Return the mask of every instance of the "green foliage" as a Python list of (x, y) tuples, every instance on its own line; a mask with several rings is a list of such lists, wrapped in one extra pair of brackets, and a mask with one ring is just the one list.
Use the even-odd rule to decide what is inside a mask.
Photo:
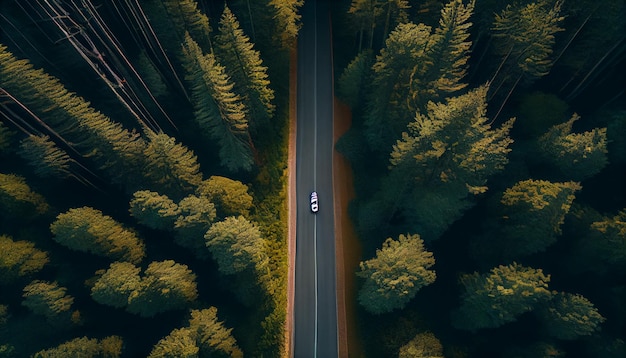
[(69, 357), (84, 358), (118, 358), (122, 355), (123, 342), (122, 338), (118, 336), (109, 336), (100, 340), (93, 338), (91, 339), (86, 337), (76, 338), (63, 343), (56, 347), (40, 351), (34, 354), (32, 358), (65, 358)]
[(501, 13), (496, 15), (492, 30), (495, 45), (494, 47), (497, 54), (504, 57), (503, 62), (512, 77), (525, 76), (529, 78), (541, 77), (548, 73), (552, 65), (550, 57), (553, 50), (555, 39), (554, 35), (558, 32), (564, 30), (558, 25), (565, 18), (560, 13), (563, 1), (559, 0), (554, 2), (550, 1), (540, 0), (536, 2), (526, 4), (522, 3), (507, 6)]
[(37, 193), (33, 192), (23, 177), (13, 174), (4, 174), (0, 173), (0, 210), (3, 214), (3, 219), (20, 219), (25, 220), (34, 218), (36, 216), (44, 214), (49, 210), (49, 206), (44, 197)]
[(589, 178), (600, 172), (608, 163), (607, 154), (607, 128), (598, 128), (582, 133), (571, 133), (573, 123), (581, 118), (575, 113), (568, 122), (554, 126), (547, 132), (538, 139), (538, 145), (539, 153), (550, 166), (556, 168), (564, 179), (579, 181)]
[(137, 64), (138, 71), (140, 71), (143, 79), (152, 92), (155, 97), (164, 97), (170, 93), (165, 82), (165, 80), (148, 56), (146, 52), (143, 51), (138, 55)]
[(170, 230), (174, 227), (174, 223), (180, 213), (178, 205), (168, 197), (155, 192), (145, 190), (143, 191), (138, 191), (133, 194), (133, 198), (130, 202), (130, 214), (134, 217), (142, 224), (154, 229)]
[(173, 198), (179, 198), (194, 191), (202, 180), (202, 176), (196, 155), (190, 150), (181, 144), (176, 142), (175, 138), (171, 137), (164, 133), (160, 133), (148, 132), (149, 141), (144, 151), (146, 157), (145, 178), (150, 181), (150, 187), (161, 193), (168, 195)]
[(269, 120), (273, 115), (275, 108), (273, 103), (274, 91), (269, 87), (270, 83), (267, 72), (267, 67), (263, 65), (259, 51), (255, 50), (253, 44), (240, 27), (235, 16), (226, 5), (220, 20), (219, 33), (216, 37), (216, 50), (221, 62), (227, 64), (226, 70), (234, 85), (233, 90), (240, 95), (250, 112), (250, 125), (252, 130), (256, 130), (262, 125), (267, 126)]
[(305, 0), (270, 0), (268, 6), (272, 7), (274, 11), (275, 25), (276, 33), (278, 33), (283, 47), (286, 48), (290, 48), (294, 46), (297, 35), (301, 26), (300, 20), (301, 16), (298, 12), (299, 8), (303, 6)]
[(199, 196), (191, 195), (182, 199), (178, 205), (180, 213), (174, 224), (175, 238), (176, 242), (182, 246), (188, 248), (193, 249), (195, 254), (201, 257), (205, 257), (206, 250), (204, 236), (209, 229), (216, 218), (216, 210), (214, 205), (206, 196)]
[[(409, 1), (405, 0), (393, 0), (389, 1), (373, 0), (352, 0), (348, 13), (352, 16), (348, 17), (354, 28), (358, 29), (359, 35), (359, 50), (362, 49), (364, 36), (368, 36), (368, 41), (367, 48), (373, 49), (373, 42), (375, 35), (380, 35), (383, 39), (387, 37), (389, 28), (394, 28), (399, 24), (407, 22), (408, 15), (406, 10), (410, 8)], [(376, 33), (377, 28), (383, 28), (382, 33)]]
[(205, 53), (212, 52), (213, 48), (210, 35), (212, 31), (209, 18), (199, 10), (197, 1), (191, 0), (166, 0), (160, 2), (165, 8), (167, 12), (167, 20), (171, 21), (179, 38), (183, 38), (186, 31), (197, 42)]
[(36, 249), (34, 243), (27, 241), (13, 241), (10, 236), (0, 235), (0, 283), (9, 283), (13, 282), (19, 278), (29, 276), (41, 270), (49, 261), (48, 255), (46, 252)]
[(50, 320), (61, 318), (64, 314), (69, 317), (69, 313), (74, 300), (72, 296), (66, 294), (66, 288), (59, 286), (57, 282), (50, 282), (38, 280), (34, 280), (23, 289), (23, 300), (22, 304), (30, 309), (33, 313), (44, 316)]
[(128, 312), (138, 314), (143, 317), (151, 317), (159, 313), (183, 308), (190, 302), (194, 301), (197, 297), (196, 275), (188, 269), (186, 265), (176, 263), (170, 260), (159, 262), (153, 262), (148, 265), (144, 277), (140, 276), (140, 269), (130, 263), (124, 262), (116, 262), (111, 264), (108, 270), (101, 273), (91, 289), (92, 298), (99, 303), (120, 308), (125, 307)]
[(64, 178), (71, 175), (70, 168), (71, 159), (67, 153), (61, 149), (47, 136), (40, 136), (30, 135), (21, 141), (20, 145), (20, 149), (18, 153), (34, 170), (35, 174), (44, 177), (51, 177)]
[(149, 356), (150, 358), (173, 357), (197, 357), (201, 356), (236, 357), (242, 357), (243, 355), (231, 333), (232, 329), (228, 329), (224, 327), (223, 322), (217, 321), (217, 310), (214, 306), (209, 308), (201, 310), (192, 310), (190, 319), (187, 326), (183, 328), (175, 329), (167, 336), (160, 340), (153, 348)]
[(12, 137), (14, 136), (15, 132), (6, 127), (4, 123), (0, 121), (0, 153), (2, 153), (6, 151), (11, 147), (12, 141)]
[(590, 225), (587, 231), (581, 235), (581, 239), (576, 241), (574, 252), (577, 258), (575, 263), (578, 269), (589, 270), (598, 274), (605, 274), (609, 271), (621, 272), (626, 266), (626, 210), (621, 210), (613, 217), (600, 217), (595, 219)]
[(432, 332), (418, 333), (412, 340), (400, 348), (398, 355), (398, 358), (443, 358), (443, 348), (440, 341), (439, 341)]
[(105, 215), (99, 210), (88, 207), (72, 208), (64, 213), (58, 215), (56, 220), (50, 225), (50, 229), (55, 236), (55, 241), (71, 249), (84, 252), (89, 252), (101, 256), (137, 263), (141, 262), (145, 255), (144, 243), (136, 235), (109, 216)]
[(192, 92), (192, 99), (195, 110), (195, 118), (207, 137), (219, 144), (219, 153), (221, 164), (231, 171), (245, 170), (250, 171), (253, 165), (253, 150), (248, 127), (248, 110), (240, 97), (233, 90), (234, 84), (228, 76), (224, 67), (218, 63), (216, 57), (211, 53), (204, 55), (198, 45), (187, 33), (182, 47), (183, 61), (186, 72), (186, 77)]
[(587, 336), (592, 334), (600, 329), (600, 325), (605, 319), (588, 299), (578, 294), (560, 293), (554, 297), (549, 306), (539, 312), (543, 324), (549, 335), (558, 339), (568, 340), (572, 340), (582, 336)]
[(423, 240), (417, 235), (399, 235), (398, 240), (388, 238), (383, 244), (382, 249), (376, 251), (376, 257), (360, 263), (360, 271), (357, 272), (357, 276), (364, 278), (365, 282), (359, 292), (359, 303), (372, 313), (377, 314), (390, 312), (395, 309), (401, 309), (410, 301), (421, 288), (434, 282), (436, 278), (435, 272), (428, 269), (436, 263), (432, 253), (425, 250)]
[(359, 53), (348, 65), (343, 71), (337, 82), (337, 96), (348, 104), (353, 110), (357, 110), (364, 100), (365, 93), (364, 93), (370, 80), (373, 57), (371, 51), (366, 50)]
[(230, 275), (241, 272), (251, 267), (266, 266), (268, 257), (264, 251), (264, 245), (260, 230), (257, 226), (242, 216), (236, 217), (228, 217), (223, 221), (215, 223), (206, 233), (205, 237), (207, 246), (213, 257), (217, 262), (221, 273)]
[(253, 197), (249, 194), (249, 190), (248, 186), (239, 181), (220, 176), (211, 176), (210, 178), (202, 182), (198, 188), (197, 193), (208, 198), (215, 206), (219, 217), (224, 218), (230, 216), (235, 216), (242, 215), (247, 218), (250, 213), (250, 209), (254, 206), (253, 201)]
[(551, 276), (544, 275), (542, 269), (534, 269), (514, 263), (506, 266), (499, 266), (492, 269), (489, 274), (466, 274), (461, 277), (461, 282), (465, 289), (460, 308), (453, 313), (453, 324), (456, 328), (473, 331), (484, 328), (494, 328), (516, 320), (519, 315), (531, 311), (550, 300), (554, 294), (547, 288)]

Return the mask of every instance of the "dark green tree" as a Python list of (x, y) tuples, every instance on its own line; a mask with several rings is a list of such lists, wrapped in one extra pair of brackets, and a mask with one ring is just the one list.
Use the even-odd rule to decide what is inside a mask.
[(435, 260), (431, 252), (426, 251), (423, 240), (417, 235), (399, 235), (398, 240), (388, 238), (383, 244), (382, 249), (376, 250), (376, 257), (360, 263), (360, 271), (357, 272), (357, 276), (366, 279), (359, 292), (358, 298), (360, 304), (364, 306), (367, 311), (376, 314), (391, 312), (395, 309), (402, 309), (416, 294), (421, 288), (434, 282), (436, 278), (435, 272), (429, 269), (435, 264)]
[(98, 277), (91, 289), (91, 296), (96, 302), (119, 308), (124, 308), (128, 305), (130, 300), (136, 297), (142, 293), (145, 285), (142, 281), (140, 274), (141, 269), (128, 262), (113, 262), (107, 270), (97, 272)]
[(100, 339), (90, 338), (85, 337), (77, 338), (71, 340), (63, 343), (56, 347), (40, 351), (34, 354), (32, 358), (62, 358), (66, 357), (95, 358), (117, 358), (122, 355), (123, 341), (121, 337), (117, 336), (111, 336)]
[(216, 219), (216, 210), (214, 205), (206, 196), (199, 196), (191, 195), (182, 199), (179, 203), (180, 214), (174, 223), (175, 240), (179, 245), (193, 250), (196, 255), (202, 258), (206, 257), (208, 253), (206, 247), (204, 236)]
[(576, 259), (573, 264), (577, 270), (589, 271), (604, 275), (609, 271), (621, 272), (626, 266), (626, 210), (622, 210), (612, 217), (607, 217), (601, 216), (593, 221), (586, 232), (582, 231), (580, 239), (576, 241), (573, 252)]
[(26, 241), (13, 241), (11, 237), (4, 235), (0, 235), (0, 283), (11, 283), (20, 278), (29, 276), (41, 270), (49, 261), (48, 254), (36, 248), (32, 242)]
[(269, 87), (270, 83), (267, 72), (267, 67), (263, 65), (260, 52), (254, 49), (254, 45), (240, 27), (235, 16), (226, 5), (220, 20), (219, 33), (216, 37), (216, 51), (221, 63), (227, 64), (226, 70), (234, 85), (233, 90), (240, 95), (250, 112), (250, 127), (254, 132), (262, 126), (266, 126), (273, 115), (275, 108), (273, 103), (274, 91)]
[(200, 349), (197, 345), (195, 333), (191, 328), (186, 327), (184, 328), (175, 329), (165, 337), (158, 341), (156, 345), (153, 348), (148, 357), (151, 358), (172, 358), (176, 357), (187, 358), (195, 358), (200, 357)]
[(303, 6), (305, 0), (270, 0), (268, 6), (272, 7), (274, 11), (274, 15), (276, 32), (280, 38), (282, 46), (287, 49), (295, 45), (295, 41), (302, 24), (300, 22), (301, 16), (298, 12), (299, 8)]
[(537, 144), (539, 152), (545, 162), (558, 170), (559, 177), (565, 180), (581, 181), (597, 174), (608, 164), (607, 152), (607, 128), (595, 128), (590, 131), (582, 133), (572, 133), (572, 124), (580, 118), (576, 113), (571, 118), (571, 119), (562, 124), (553, 126), (543, 135), (539, 139)]
[(176, 139), (164, 133), (160, 133), (148, 132), (149, 141), (144, 151), (146, 158), (145, 177), (150, 183), (150, 188), (160, 193), (167, 195), (172, 198), (180, 198), (195, 191), (196, 188), (202, 180), (202, 175), (200, 172), (200, 166), (197, 160), (197, 156), (190, 150), (180, 143), (176, 143)]
[(180, 212), (178, 205), (168, 197), (152, 191), (144, 190), (133, 193), (133, 198), (130, 202), (130, 214), (134, 217), (142, 224), (154, 229), (168, 230), (172, 230)]
[(223, 221), (215, 223), (211, 227), (206, 233), (205, 237), (207, 246), (213, 257), (217, 262), (220, 270), (223, 274), (230, 275), (238, 273), (250, 268), (266, 266), (268, 258), (264, 248), (264, 241), (258, 227), (247, 219), (242, 216), (236, 217), (228, 217)]
[(440, 341), (439, 341), (432, 332), (418, 333), (412, 340), (400, 348), (398, 355), (398, 358), (443, 358), (443, 347)]
[(209, 53), (213, 51), (211, 37), (212, 29), (210, 25), (210, 19), (203, 13), (199, 10), (197, 1), (191, 0), (166, 0), (160, 2), (165, 8), (167, 12), (167, 19), (172, 23), (179, 38), (181, 39), (185, 36), (185, 32), (188, 32), (192, 38), (196, 41), (205, 53)]
[(49, 206), (44, 197), (37, 193), (31, 190), (30, 186), (26, 182), (25, 178), (14, 174), (4, 174), (0, 173), (0, 208), (3, 214), (3, 220), (12, 220), (19, 219), (24, 220), (31, 219), (37, 216), (45, 214), (49, 210)]
[(48, 136), (40, 136), (30, 135), (21, 141), (20, 146), (19, 154), (33, 168), (35, 173), (42, 177), (48, 177), (65, 178), (71, 176), (70, 165), (72, 160), (68, 154), (57, 146)]
[(210, 178), (202, 182), (198, 188), (197, 193), (198, 195), (207, 197), (210, 201), (214, 203), (219, 217), (224, 218), (230, 216), (242, 215), (247, 218), (254, 205), (252, 196), (250, 195), (248, 186), (242, 182), (221, 176), (211, 176)]
[(342, 72), (337, 82), (337, 96), (348, 104), (353, 110), (357, 110), (363, 104), (368, 86), (368, 84), (371, 80), (371, 68), (373, 64), (373, 57), (371, 51), (364, 50), (366, 51), (359, 52), (357, 55)]
[[(398, 24), (408, 22), (408, 14), (406, 10), (410, 8), (409, 1), (405, 0), (393, 0), (389, 1), (379, 0), (353, 0), (348, 12), (351, 16), (350, 19), (353, 24), (353, 28), (358, 29), (359, 43), (359, 52), (363, 47), (364, 36), (367, 36), (367, 48), (372, 49), (375, 35), (380, 36), (383, 40), (387, 37), (390, 28), (395, 28)], [(377, 33), (376, 28), (383, 29)]]
[(74, 302), (74, 298), (66, 293), (66, 288), (59, 286), (57, 282), (50, 282), (38, 280), (34, 280), (23, 289), (23, 300), (22, 304), (30, 309), (33, 313), (45, 316), (49, 321), (64, 320), (69, 318), (72, 305)]
[(99, 210), (88, 207), (72, 208), (64, 213), (58, 215), (56, 220), (50, 226), (55, 241), (71, 249), (84, 252), (89, 252), (101, 256), (137, 263), (141, 262), (145, 255), (144, 243), (137, 237), (135, 233), (127, 229), (111, 217), (104, 214)]
[(232, 171), (242, 170), (247, 171), (251, 170), (254, 162), (253, 147), (248, 126), (248, 110), (240, 97), (233, 90), (234, 84), (228, 76), (224, 67), (218, 63), (213, 53), (204, 55), (197, 43), (187, 33), (182, 48), (186, 75), (192, 94), (192, 99), (195, 111), (195, 118), (209, 139), (217, 142), (219, 146), (219, 154), (222, 165)]
[(15, 132), (6, 127), (4, 123), (0, 121), (0, 153), (2, 153), (6, 151), (11, 147), (12, 137), (14, 136)]
[(455, 328), (473, 331), (483, 328), (494, 328), (516, 320), (519, 315), (533, 310), (539, 306), (548, 302), (555, 294), (548, 289), (550, 275), (544, 275), (541, 269), (534, 269), (514, 263), (509, 265), (495, 267), (487, 274), (466, 274), (461, 277), (461, 282), (465, 290), (463, 294), (460, 308), (452, 314), (453, 324)]
[(593, 304), (586, 298), (579, 294), (559, 293), (552, 300), (548, 306), (538, 312), (544, 328), (550, 336), (558, 339), (571, 340), (584, 336), (588, 336), (600, 330), (600, 324), (605, 321)]

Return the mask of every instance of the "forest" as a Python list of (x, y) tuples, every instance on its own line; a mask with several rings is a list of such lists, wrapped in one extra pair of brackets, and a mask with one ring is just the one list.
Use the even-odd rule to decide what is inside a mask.
[(352, 126), (338, 141), (335, 148), (347, 158), (354, 173), (355, 197), (348, 210), (363, 252), (356, 274), (356, 318), (359, 341), (349, 343), (354, 356), (381, 357), (626, 357), (626, 94), (626, 3), (622, 0), (425, 0), (348, 0), (336, 2), (333, 10), (335, 86), (336, 96), (351, 108)]
[(289, 101), (289, 57), (299, 29), (302, 0), (220, 1), (199, 0), (29, 1), (0, 1), (0, 357), (202, 357), (282, 356), (285, 346), (287, 261), (286, 184)]

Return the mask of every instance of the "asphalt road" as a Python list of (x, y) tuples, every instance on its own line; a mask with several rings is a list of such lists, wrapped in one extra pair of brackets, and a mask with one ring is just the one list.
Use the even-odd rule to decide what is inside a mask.
[[(332, 63), (331, 50), (329, 6), (326, 1), (306, 1), (302, 11), (302, 26), (298, 38), (296, 180), (297, 209), (294, 317), (294, 358), (315, 357), (332, 358), (338, 356), (336, 278), (332, 173), (333, 127)], [(310, 210), (309, 196), (312, 191), (317, 191), (319, 199), (319, 213), (313, 214)]]

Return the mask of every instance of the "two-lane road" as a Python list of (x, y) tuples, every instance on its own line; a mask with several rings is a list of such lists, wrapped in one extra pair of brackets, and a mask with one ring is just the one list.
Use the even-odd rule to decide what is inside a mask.
[[(295, 286), (294, 317), (294, 354), (295, 358), (308, 357), (334, 358), (338, 356), (336, 278), (334, 221), (332, 174), (333, 122), (332, 66), (329, 9), (328, 1), (306, 1), (302, 11), (302, 28), (298, 37), (296, 177), (297, 211)], [(317, 191), (319, 198), (319, 211), (316, 215), (310, 211), (309, 196), (312, 191)]]

